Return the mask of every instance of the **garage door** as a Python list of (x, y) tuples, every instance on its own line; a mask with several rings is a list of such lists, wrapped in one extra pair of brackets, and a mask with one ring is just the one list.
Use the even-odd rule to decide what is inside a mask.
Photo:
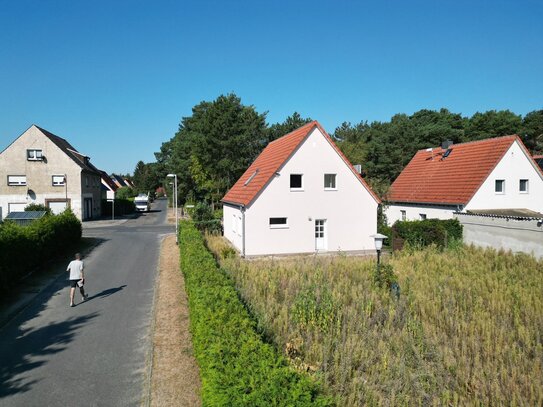
[(25, 208), (27, 205), (27, 203), (9, 203), (8, 206), (8, 213), (15, 212), (23, 212)]
[(54, 215), (59, 214), (63, 212), (66, 209), (67, 205), (65, 201), (61, 201), (63, 202), (48, 202), (48, 206), (51, 210)]

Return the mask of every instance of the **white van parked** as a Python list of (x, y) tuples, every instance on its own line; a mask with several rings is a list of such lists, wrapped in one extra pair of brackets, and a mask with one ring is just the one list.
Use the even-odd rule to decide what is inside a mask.
[(134, 200), (136, 211), (141, 212), (148, 212), (150, 209), (150, 203), (149, 196), (145, 194), (139, 194)]

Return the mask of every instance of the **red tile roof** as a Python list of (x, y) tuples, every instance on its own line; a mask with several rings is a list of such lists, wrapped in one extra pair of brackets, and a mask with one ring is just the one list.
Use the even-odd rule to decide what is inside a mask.
[(380, 203), (379, 199), (352, 165), (335, 144), (331, 138), (317, 121), (313, 121), (278, 139), (271, 142), (267, 146), (223, 198), (223, 202), (247, 206), (251, 204), (272, 179), (275, 173), (279, 171), (297, 149), (315, 128), (318, 128), (330, 144), (376, 201)]
[[(392, 185), (387, 196), (387, 201), (392, 202), (420, 203), (455, 204), (466, 205), (471, 199), (513, 143), (517, 141), (524, 150), (529, 160), (533, 160), (519, 137), (515, 135), (507, 136), (452, 145), (450, 155), (443, 159), (445, 151), (441, 148), (433, 148), (431, 152), (427, 150), (419, 150)], [(534, 167), (538, 170), (538, 166), (534, 163)]]

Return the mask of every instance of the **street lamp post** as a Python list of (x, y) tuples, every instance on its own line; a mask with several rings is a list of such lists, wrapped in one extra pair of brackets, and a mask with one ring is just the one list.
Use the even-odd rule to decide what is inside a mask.
[(178, 210), (177, 203), (178, 199), (177, 194), (177, 174), (168, 174), (167, 177), (170, 178), (174, 177), (174, 198), (173, 196), (174, 201), (172, 202), (174, 207), (175, 213), (175, 221), (176, 239), (176, 243), (178, 246)]
[(374, 238), (375, 248), (377, 252), (377, 274), (380, 278), (380, 256), (383, 243), (384, 239), (388, 238), (387, 237), (386, 235), (380, 234), (379, 233), (369, 236)]

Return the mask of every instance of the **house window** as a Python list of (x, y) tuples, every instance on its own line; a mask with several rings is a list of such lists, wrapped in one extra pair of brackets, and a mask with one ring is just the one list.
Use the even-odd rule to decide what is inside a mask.
[(529, 180), (527, 179), (520, 179), (519, 182), (519, 192), (522, 193), (528, 193), (529, 189)]
[(402, 210), (400, 211), (401, 213), (401, 220), (404, 221), (406, 220), (406, 210)]
[(290, 189), (293, 190), (302, 190), (303, 188), (303, 175), (301, 174), (290, 174)]
[(495, 180), (495, 192), (498, 194), (504, 194), (505, 192), (505, 180)]
[(87, 176), (85, 176), (85, 181), (86, 187), (89, 187), (89, 177)]
[(52, 178), (52, 185), (55, 186), (64, 186), (65, 184), (65, 176), (63, 175), (53, 175)]
[(336, 190), (336, 174), (324, 174), (324, 189), (327, 190)]
[(8, 185), (11, 186), (25, 186), (27, 185), (26, 176), (24, 175), (8, 175)]
[(286, 217), (276, 217), (274, 218), (269, 218), (269, 224), (270, 228), (288, 228), (287, 219)]
[(43, 160), (42, 150), (40, 149), (28, 149), (27, 152), (27, 160), (30, 161), (39, 161)]
[(419, 213), (420, 219), (421, 220), (425, 220), (427, 219), (427, 215), (423, 213), (421, 213), (420, 215)]

